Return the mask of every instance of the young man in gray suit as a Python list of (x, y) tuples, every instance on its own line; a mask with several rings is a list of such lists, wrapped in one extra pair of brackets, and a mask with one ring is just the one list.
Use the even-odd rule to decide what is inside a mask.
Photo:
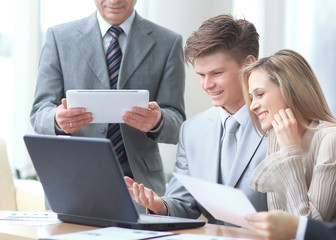
[[(243, 19), (235, 20), (231, 15), (221, 15), (206, 20), (187, 40), (185, 48), (185, 61), (192, 64), (200, 78), (200, 85), (212, 99), (213, 107), (187, 120), (182, 126), (180, 131), (177, 157), (174, 172), (217, 183), (241, 189), (253, 204), (257, 211), (267, 210), (266, 195), (255, 191), (249, 188), (249, 177), (254, 169), (266, 154), (266, 142), (254, 129), (247, 108), (244, 103), (240, 79), (240, 68), (246, 64), (257, 61), (259, 49), (259, 36), (253, 24)], [(222, 223), (211, 216), (180, 183), (174, 176), (171, 180), (166, 192), (162, 198), (151, 190), (127, 177), (124, 177), (135, 200), (156, 214), (169, 215), (181, 217), (196, 218), (202, 213), (208, 219), (209, 223)], [(228, 119), (235, 123), (235, 129), (232, 134), (227, 124)], [(230, 141), (225, 140), (230, 136)]]
[[(106, 138), (109, 132), (108, 128), (109, 124), (89, 124), (92, 120), (92, 115), (82, 109), (67, 109), (65, 94), (68, 89), (111, 89), (110, 80), (113, 74), (119, 75), (116, 89), (148, 89), (150, 94), (150, 102), (148, 108), (135, 108), (125, 114), (123, 118), (126, 124), (118, 125), (121, 136), (124, 156), (122, 165), (125, 175), (132, 176), (136, 180), (144, 183), (147, 187), (152, 188), (159, 193), (164, 194), (165, 190), (165, 181), (162, 162), (159, 151), (158, 142), (177, 144), (180, 126), (185, 119), (184, 102), (185, 73), (183, 57), (182, 36), (142, 18), (134, 9), (137, 0), (94, 0), (98, 11), (86, 18), (76, 21), (52, 27), (47, 31), (45, 44), (41, 54), (37, 78), (35, 97), (31, 113), (31, 122), (35, 131), (40, 134), (65, 134)], [(116, 71), (111, 73), (111, 69), (106, 56), (113, 42), (119, 44), (118, 48), (121, 52), (121, 62)], [(113, 34), (113, 28), (121, 32), (117, 38)], [(108, 109), (109, 103), (102, 103)]]

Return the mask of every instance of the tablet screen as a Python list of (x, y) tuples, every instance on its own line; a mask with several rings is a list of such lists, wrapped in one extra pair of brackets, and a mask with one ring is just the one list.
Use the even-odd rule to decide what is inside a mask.
[(148, 108), (149, 98), (149, 94), (148, 90), (69, 90), (66, 92), (67, 102), (67, 108), (85, 108), (87, 112), (91, 112), (93, 117), (92, 123), (123, 123), (122, 116), (126, 111), (130, 111), (132, 107)]

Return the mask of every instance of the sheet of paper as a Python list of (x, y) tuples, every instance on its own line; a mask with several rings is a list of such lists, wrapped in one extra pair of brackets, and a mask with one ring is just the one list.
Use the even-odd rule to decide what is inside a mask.
[(180, 234), (176, 235), (159, 238), (159, 240), (248, 240), (250, 239), (235, 238), (227, 237), (209, 236), (202, 235), (188, 234)]
[(9, 223), (13, 224), (15, 221), (15, 224), (19, 225), (40, 226), (51, 224), (60, 223), (61, 221), (57, 219), (57, 214), (53, 212), (41, 211), (27, 211), (29, 212), (21, 211), (5, 211), (1, 210), (0, 213), (0, 223)]
[(80, 232), (67, 234), (57, 235), (52, 236), (47, 239), (58, 240), (108, 240), (112, 239), (125, 240), (136, 240), (153, 238), (157, 237), (162, 236), (172, 235), (173, 233), (168, 232), (164, 232), (152, 231), (132, 229), (113, 227), (104, 228), (93, 230)]
[(251, 228), (247, 223), (244, 217), (245, 215), (257, 212), (249, 200), (241, 190), (234, 188), (215, 183), (209, 182), (184, 175), (174, 173), (174, 175), (184, 186), (203, 207), (213, 215), (216, 219), (220, 220), (248, 228)]

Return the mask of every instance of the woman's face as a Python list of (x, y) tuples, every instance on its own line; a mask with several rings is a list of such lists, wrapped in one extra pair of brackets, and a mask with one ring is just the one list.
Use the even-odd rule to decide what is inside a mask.
[(249, 89), (249, 93), (251, 100), (250, 111), (254, 112), (259, 119), (261, 126), (261, 128), (265, 131), (272, 129), (272, 122), (274, 118), (274, 115), (278, 113), (280, 109), (284, 109), (288, 108), (285, 103), (283, 97), (277, 84), (271, 81), (267, 75), (263, 72), (257, 69), (252, 72), (250, 76), (248, 81)]

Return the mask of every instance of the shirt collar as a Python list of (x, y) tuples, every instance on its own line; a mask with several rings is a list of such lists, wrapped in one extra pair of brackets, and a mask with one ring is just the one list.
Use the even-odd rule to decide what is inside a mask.
[[(132, 14), (123, 22), (118, 26), (121, 27), (126, 36), (127, 37), (130, 31), (133, 21), (135, 17), (135, 10), (133, 10)], [(103, 38), (108, 30), (112, 25), (105, 21), (98, 11), (97, 12), (97, 18), (102, 36)]]
[[(242, 105), (244, 106), (238, 110), (234, 115), (232, 115), (239, 124), (244, 128), (248, 121), (250, 117), (249, 114), (248, 110), (246, 105)], [(220, 115), (222, 124), (224, 127), (224, 123), (227, 117), (231, 115), (231, 114), (228, 113), (224, 108), (220, 107)]]

